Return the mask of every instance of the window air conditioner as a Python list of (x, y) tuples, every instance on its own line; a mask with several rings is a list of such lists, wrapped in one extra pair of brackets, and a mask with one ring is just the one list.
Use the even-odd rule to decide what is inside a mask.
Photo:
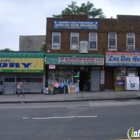
[(127, 48), (129, 50), (134, 50), (134, 46), (132, 45), (128, 45)]

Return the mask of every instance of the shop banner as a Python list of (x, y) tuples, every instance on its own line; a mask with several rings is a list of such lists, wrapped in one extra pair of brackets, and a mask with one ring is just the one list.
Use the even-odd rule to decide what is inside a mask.
[(0, 58), (0, 72), (44, 72), (44, 58)]
[(49, 69), (55, 69), (57, 67), (54, 65), (49, 65)]
[(50, 55), (50, 56), (47, 57), (46, 55), (45, 60), (45, 64), (52, 64), (67, 65), (104, 65), (104, 58), (100, 58), (86, 57), (57, 57), (57, 56), (55, 57)]
[(96, 21), (54, 21), (54, 29), (87, 29), (85, 30), (90, 29), (96, 29), (97, 31), (98, 27), (98, 22)]
[(132, 52), (133, 53), (127, 52), (129, 53), (125, 52), (106, 52), (105, 61), (105, 65), (108, 66), (140, 66), (140, 53)]
[(80, 46), (79, 53), (88, 53), (88, 41), (86, 41), (82, 40), (84, 41), (80, 41)]

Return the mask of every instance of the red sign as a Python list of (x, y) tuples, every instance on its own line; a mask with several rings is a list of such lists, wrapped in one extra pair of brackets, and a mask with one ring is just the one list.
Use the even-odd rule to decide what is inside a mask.
[(55, 69), (55, 65), (49, 65), (49, 69)]

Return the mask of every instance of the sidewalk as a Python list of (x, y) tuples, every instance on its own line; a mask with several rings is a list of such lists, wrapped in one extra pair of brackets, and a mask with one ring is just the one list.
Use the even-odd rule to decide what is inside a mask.
[(57, 102), (66, 102), (83, 101), (92, 101), (109, 100), (119, 100), (136, 99), (140, 99), (140, 91), (103, 91), (101, 92), (82, 92), (78, 93), (64, 94), (48, 95), (42, 94), (26, 94), (26, 95), (25, 99), (21, 94), (19, 98), (18, 99), (17, 95), (0, 95), (0, 103), (33, 103)]

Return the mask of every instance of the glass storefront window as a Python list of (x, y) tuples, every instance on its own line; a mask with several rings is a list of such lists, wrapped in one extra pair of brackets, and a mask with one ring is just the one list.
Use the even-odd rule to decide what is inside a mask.
[(48, 79), (48, 83), (49, 87), (51, 84), (52, 86), (54, 82), (60, 80), (58, 78), (59, 74), (58, 76), (58, 70), (49, 70)]
[(116, 70), (116, 87), (124, 87), (125, 83), (125, 76), (129, 76), (129, 74), (137, 76), (138, 75), (137, 70), (137, 68), (127, 67), (117, 67)]
[(116, 86), (119, 87), (123, 87), (125, 84), (126, 68), (127, 67), (117, 67), (116, 74)]
[(136, 68), (130, 68), (132, 67), (128, 68), (127, 69), (127, 76), (130, 74), (135, 74), (133, 75), (137, 76), (137, 72)]
[(69, 81), (72, 81), (72, 74), (71, 70), (49, 70), (48, 80), (48, 84), (49, 86), (54, 84), (53, 83), (57, 81), (58, 82), (63, 82), (67, 84)]

